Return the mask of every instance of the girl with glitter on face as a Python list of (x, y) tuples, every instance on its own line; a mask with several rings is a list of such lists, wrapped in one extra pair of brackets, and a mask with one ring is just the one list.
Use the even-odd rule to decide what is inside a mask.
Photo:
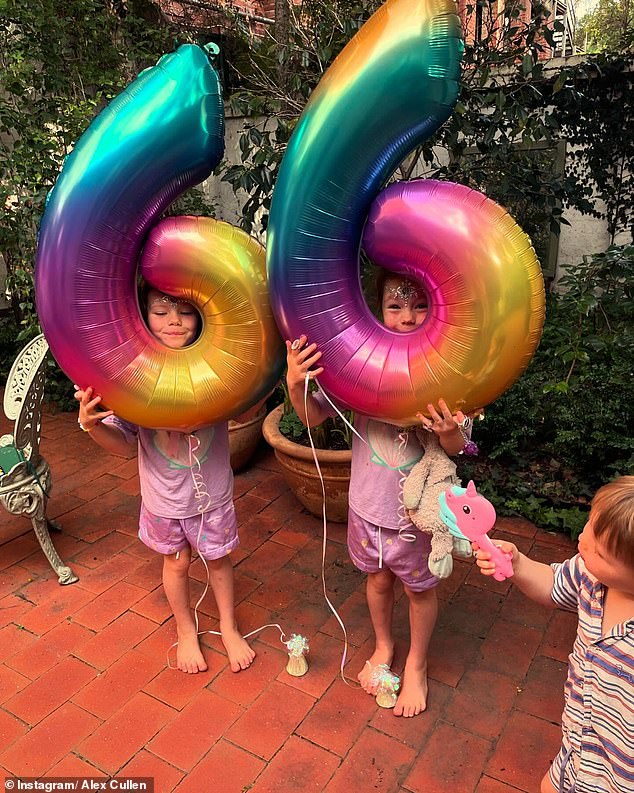
[[(415, 432), (357, 414), (353, 424), (365, 442), (353, 436), (347, 543), (350, 556), (355, 566), (367, 574), (367, 600), (375, 637), (375, 649), (357, 676), (365, 692), (375, 695), (381, 671), (391, 667), (394, 653), (392, 625), (396, 579), (401, 579), (409, 602), (410, 646), (404, 669), (403, 683), (393, 711), (396, 716), (413, 717), (426, 709), (428, 692), (427, 671), (427, 653), (438, 610), (436, 587), (438, 580), (429, 570), (430, 535), (420, 532), (402, 514), (401, 493), (402, 481), (424, 452)], [(335, 413), (321, 392), (308, 393), (306, 412), (304, 405), (304, 385), (306, 376), (316, 377), (324, 371), (319, 365), (321, 351), (303, 335), (297, 341), (287, 341), (287, 383), (290, 399), (301, 420), (313, 428)], [(388, 329), (401, 333), (412, 332), (422, 325), (427, 313), (426, 295), (420, 284), (396, 274), (381, 271), (377, 280), (379, 302), (383, 322)], [(436, 434), (443, 449), (451, 456), (460, 453), (466, 444), (461, 426), (466, 417), (460, 412), (453, 416), (442, 398), (437, 405), (426, 405), (430, 418), (417, 414), (425, 429)]]
[[(228, 421), (203, 427), (190, 434), (174, 431), (149, 429), (126, 422), (109, 411), (99, 411), (101, 397), (89, 387), (76, 390), (75, 397), (79, 403), (79, 425), (98, 444), (111, 453), (127, 457), (138, 455), (142, 501), (138, 536), (144, 544), (163, 556), (163, 586), (175, 619), (177, 635), (176, 666), (189, 674), (204, 671), (208, 668), (200, 647), (196, 623), (190, 607), (189, 570), (193, 548), (206, 560), (211, 585), (219, 612), (220, 633), (233, 672), (248, 668), (256, 655), (239, 631), (234, 612), (234, 577), (230, 554), (239, 544), (233, 498), (233, 475), (230, 464)], [(150, 288), (145, 299), (148, 326), (154, 337), (170, 349), (181, 349), (192, 343), (198, 335), (201, 317), (193, 305)], [(201, 514), (201, 492), (205, 508)]]

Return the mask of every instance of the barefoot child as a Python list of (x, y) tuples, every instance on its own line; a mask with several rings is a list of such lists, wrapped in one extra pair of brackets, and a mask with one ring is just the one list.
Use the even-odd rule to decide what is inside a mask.
[[(367, 444), (353, 436), (351, 482), (349, 491), (348, 550), (354, 565), (367, 574), (367, 600), (375, 637), (375, 650), (357, 677), (364, 690), (371, 694), (376, 693), (376, 670), (391, 666), (394, 652), (392, 625), (396, 578), (401, 579), (409, 602), (410, 647), (405, 666), (403, 684), (393, 711), (396, 716), (412, 717), (425, 710), (427, 701), (427, 653), (438, 610), (436, 590), (437, 578), (430, 573), (427, 563), (430, 549), (429, 535), (418, 531), (402, 514), (400, 495), (403, 478), (424, 453), (414, 432), (362, 416), (355, 416), (355, 427)], [(308, 393), (307, 414), (304, 409), (304, 385), (306, 373), (317, 377), (324, 369), (317, 366), (321, 354), (314, 343), (307, 345), (306, 335), (294, 342), (287, 341), (287, 384), (290, 398), (301, 420), (314, 428), (333, 412), (321, 393)], [(392, 331), (407, 333), (421, 326), (427, 313), (426, 295), (421, 287), (410, 280), (384, 271), (378, 280), (378, 293), (384, 325)], [(441, 445), (448, 454), (457, 454), (463, 449), (464, 440), (458, 424), (466, 418), (460, 413), (453, 417), (444, 401), (440, 400), (438, 407), (427, 405), (430, 418), (419, 416), (426, 429), (437, 434)], [(403, 535), (404, 528), (416, 541), (409, 541)]]
[[(579, 552), (566, 562), (548, 565), (529, 559), (510, 542), (495, 542), (503, 550), (512, 555), (513, 583), (530, 598), (541, 604), (578, 612), (577, 636), (569, 659), (562, 724), (563, 738), (561, 749), (541, 783), (541, 793), (629, 793), (634, 790), (634, 476), (623, 476), (598, 490), (593, 500), (590, 515), (578, 542)], [(475, 544), (477, 563), (484, 575), (491, 575), (496, 571), (490, 553), (478, 549)]]
[[(207, 670), (190, 607), (189, 569), (193, 547), (207, 562), (211, 585), (219, 611), (221, 636), (233, 672), (248, 668), (256, 655), (239, 632), (234, 613), (233, 568), (229, 554), (239, 543), (236, 518), (233, 503), (233, 474), (230, 466), (227, 422), (204, 427), (190, 434), (174, 431), (145, 429), (122, 420), (109, 411), (99, 411), (100, 396), (88, 387), (74, 394), (79, 403), (79, 425), (95, 442), (111, 453), (127, 457), (138, 456), (142, 501), (138, 536), (145, 545), (163, 555), (163, 586), (175, 619), (177, 634), (177, 668), (189, 674)], [(166, 346), (175, 349), (182, 348), (195, 341), (199, 328), (199, 314), (191, 304), (152, 289), (147, 292), (147, 321), (151, 333)], [(211, 506), (201, 517), (191, 469), (197, 469), (197, 459), (200, 463), (200, 471)]]

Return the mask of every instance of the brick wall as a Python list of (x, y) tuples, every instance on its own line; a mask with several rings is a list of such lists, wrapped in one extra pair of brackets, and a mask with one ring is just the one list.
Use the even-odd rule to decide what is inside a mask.
[(236, 11), (246, 18), (252, 20), (255, 26), (260, 26), (257, 32), (262, 32), (261, 28), (262, 24), (266, 24), (265, 20), (273, 21), (274, 15), (275, 0), (207, 0), (197, 0), (193, 3), (186, 0), (161, 0), (159, 4), (165, 16), (172, 19), (174, 23), (185, 29), (200, 30), (216, 30), (220, 33), (226, 25), (221, 21), (225, 18), (222, 13), (223, 9)]
[[(486, 37), (494, 24), (497, 17), (504, 13), (505, 0), (493, 0), (488, 5), (477, 7), (475, 0), (458, 0), (457, 4), (459, 17), (463, 20), (464, 35), (467, 42), (472, 42), (477, 39)], [(522, 6), (520, 16), (521, 22), (530, 23), (533, 6), (531, 0), (517, 0)], [(541, 55), (542, 59), (552, 58), (554, 52), (544, 43), (544, 51)], [(573, 0), (560, 0), (559, 5), (565, 6), (567, 1), (570, 5)], [(474, 10), (471, 14), (467, 14), (467, 5), (474, 6)], [(553, 24), (554, 1), (549, 24)]]

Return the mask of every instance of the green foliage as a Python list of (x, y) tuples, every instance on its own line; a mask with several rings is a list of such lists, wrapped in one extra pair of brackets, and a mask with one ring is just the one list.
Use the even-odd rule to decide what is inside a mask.
[[(310, 432), (315, 448), (319, 449), (340, 450), (350, 450), (352, 443), (352, 432), (339, 416), (335, 418), (328, 418), (318, 427), (311, 428)], [(279, 423), (279, 430), (288, 439), (307, 447), (311, 446), (308, 430), (303, 424), (292, 408), (289, 413), (282, 416)], [(351, 411), (345, 411), (346, 419), (352, 424), (352, 415)]]
[[(284, 436), (301, 445), (310, 446), (310, 437), (317, 449), (350, 450), (352, 443), (352, 431), (350, 427), (353, 421), (353, 411), (345, 410), (341, 411), (346, 421), (339, 416), (328, 418), (318, 427), (311, 428), (310, 436), (306, 427), (301, 421), (290, 400), (285, 380), (283, 380), (281, 386), (284, 409), (279, 424), (279, 430)], [(313, 380), (309, 384), (310, 391), (314, 391), (317, 387)]]
[(599, 54), (573, 68), (565, 68), (560, 74), (568, 89), (554, 93), (551, 100), (568, 146), (567, 167), (570, 179), (577, 185), (576, 191), (567, 198), (568, 203), (593, 216), (606, 218), (612, 243), (619, 234), (627, 234), (634, 241), (634, 123), (634, 55)]
[(179, 216), (184, 215), (204, 217), (212, 217), (215, 213), (215, 205), (200, 187), (193, 187), (181, 195), (173, 202), (165, 213), (166, 216)]
[(454, 113), (435, 137), (425, 142), (418, 151), (429, 177), (460, 182), (485, 193), (508, 209), (533, 240), (539, 257), (545, 264), (550, 232), (558, 233), (562, 218), (561, 205), (565, 201), (569, 202), (579, 187), (555, 166), (560, 129), (557, 119), (549, 112), (548, 101), (553, 89), (553, 77), (546, 72), (543, 58), (554, 44), (553, 34), (561, 30), (561, 23), (548, 19), (549, 11), (538, 3), (533, 4), (531, 19), (522, 19), (523, 5), (518, 4), (498, 10), (497, 4), (473, 3), (466, 6), (464, 30), (473, 30), (477, 19), (481, 19), (481, 36), (476, 40), (467, 36), (462, 66), (461, 92)]
[(122, 5), (90, 0), (71, 0), (61, 5), (51, 0), (9, 0), (3, 6), (0, 23), (3, 45), (0, 54), (0, 138), (4, 141), (0, 153), (0, 251), (4, 257), (8, 273), (7, 285), (17, 319), (23, 326), (24, 337), (35, 334), (37, 326), (34, 303), (32, 274), (38, 222), (43, 212), (47, 194), (73, 144), (99, 110), (128, 82), (131, 76), (154, 60), (168, 44), (168, 39), (146, 24), (136, 11), (144, 8), (139, 2)]
[(279, 430), (284, 436), (296, 442), (305, 435), (306, 427), (301, 421), (295, 411), (291, 411), (291, 412), (283, 414), (279, 423)]
[[(562, 200), (572, 192), (575, 186), (553, 167), (553, 152), (558, 141), (559, 126), (545, 108), (553, 79), (544, 74), (543, 62), (539, 58), (560, 24), (546, 25), (546, 12), (526, 23), (521, 19), (519, 5), (498, 13), (491, 4), (483, 4), (482, 35), (479, 41), (467, 43), (463, 60), (461, 94), (455, 112), (438, 134), (416, 149), (399, 170), (404, 179), (423, 167), (428, 177), (451, 179), (483, 190), (512, 210), (529, 234), (537, 240), (544, 229), (559, 228)], [(227, 166), (223, 178), (247, 194), (242, 223), (247, 230), (266, 231), (273, 184), (288, 140), (298, 118), (320, 77), (346, 43), (381, 3), (358, 3), (348, 0), (326, 3), (321, 0), (308, 0), (292, 7), (287, 41), (281, 46), (269, 32), (262, 40), (250, 41), (252, 56), (247, 64), (241, 63), (243, 88), (229, 98), (234, 112), (247, 118), (240, 140), (241, 163)], [(473, 28), (476, 5), (466, 6), (465, 29)], [(535, 145), (540, 145), (540, 155), (535, 155)]]
[(518, 511), (544, 526), (579, 531), (590, 500), (597, 488), (616, 475), (634, 472), (633, 404), (634, 400), (634, 331), (631, 319), (634, 314), (634, 246), (612, 246), (608, 251), (585, 259), (583, 263), (569, 269), (560, 284), (563, 291), (550, 296), (542, 341), (524, 376), (487, 411), (487, 419), (476, 427), (481, 458), (462, 462), (462, 476), (473, 478), (498, 507)]
[[(403, 179), (422, 172), (429, 178), (448, 179), (479, 189), (507, 208), (529, 235), (543, 264), (547, 263), (551, 233), (558, 234), (567, 207), (608, 220), (611, 237), (632, 227), (633, 124), (622, 122), (631, 117), (631, 62), (623, 56), (601, 56), (553, 72), (543, 57), (554, 43), (553, 34), (562, 30), (560, 21), (550, 22), (547, 8), (534, 3), (531, 20), (522, 19), (520, 4), (498, 11), (494, 3), (467, 4), (463, 20), (465, 30), (474, 30), (476, 13), (481, 23), (479, 40), (467, 37), (462, 66), (461, 92), (454, 113), (438, 133), (413, 151), (400, 166), (398, 176)], [(240, 139), (241, 162), (226, 166), (222, 178), (247, 195), (242, 210), (242, 224), (249, 233), (266, 231), (272, 190), (288, 140), (312, 90), (346, 42), (381, 3), (331, 2), (309, 0), (291, 8), (288, 40), (281, 45), (269, 31), (262, 39), (249, 40), (250, 59), (239, 62), (243, 87), (229, 97), (233, 111), (246, 119)], [(565, 170), (560, 141), (569, 141)]]
[(381, 4), (381, 0), (304, 0), (299, 4), (289, 4), (289, 25), (284, 27), (285, 41), (276, 40), (274, 30), (266, 30), (263, 37), (255, 38), (241, 17), (236, 16), (233, 23), (235, 35), (244, 39), (249, 57), (233, 65), (240, 73), (241, 88), (228, 97), (233, 114), (245, 117), (244, 129), (240, 137), (241, 163), (227, 164), (222, 179), (230, 183), (235, 191), (242, 190), (248, 195), (242, 209), (241, 225), (247, 232), (256, 234), (266, 231), (273, 187), (286, 146), (299, 116), (325, 70), (361, 26)]
[(17, 342), (18, 328), (12, 315), (0, 321), (0, 383), (6, 383), (10, 369), (22, 345), (18, 340)]
[(618, 52), (631, 48), (634, 43), (634, 3), (630, 0), (599, 0), (591, 13), (587, 14), (581, 19), (577, 30), (576, 41), (579, 48), (591, 53), (600, 52)]

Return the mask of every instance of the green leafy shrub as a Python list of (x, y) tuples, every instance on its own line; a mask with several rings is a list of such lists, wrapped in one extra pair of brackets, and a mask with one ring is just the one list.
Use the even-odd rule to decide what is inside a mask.
[(584, 524), (589, 501), (597, 488), (616, 475), (634, 472), (634, 440), (632, 436), (634, 391), (634, 331), (631, 324), (634, 313), (634, 246), (611, 246), (606, 252), (586, 258), (582, 264), (569, 268), (559, 284), (562, 291), (549, 295), (546, 322), (541, 344), (523, 377), (488, 409), (486, 420), (475, 429), (481, 453), (478, 459), (461, 461), (462, 477), (475, 479), (480, 490), (503, 512), (519, 512), (541, 526), (567, 530), (575, 537)]
[(11, 314), (0, 322), (0, 383), (5, 383), (12, 365), (22, 344), (17, 341), (18, 329), (14, 317)]

